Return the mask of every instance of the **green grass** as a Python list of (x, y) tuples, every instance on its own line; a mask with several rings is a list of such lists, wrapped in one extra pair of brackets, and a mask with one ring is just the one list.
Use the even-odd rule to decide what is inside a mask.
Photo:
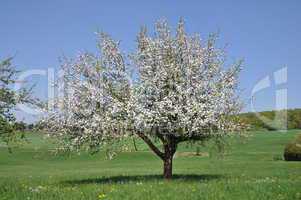
[[(287, 133), (273, 132), (256, 132), (247, 140), (242, 142), (234, 140), (230, 141), (224, 158), (220, 160), (216, 157), (188, 156), (178, 153), (174, 161), (174, 179), (170, 181), (165, 181), (161, 178), (162, 164), (160, 160), (150, 152), (146, 151), (146, 147), (139, 142), (139, 152), (128, 152), (122, 153), (112, 160), (107, 160), (102, 153), (92, 156), (86, 153), (70, 156), (54, 156), (51, 151), (52, 145), (34, 133), (29, 136), (31, 143), (25, 145), (21, 148), (15, 149), (13, 154), (9, 154), (5, 148), (0, 146), (0, 199), (14, 200), (41, 199), (46, 200), (73, 199), (71, 200), (81, 199), (85, 200), (92, 199), (98, 200), (121, 199), (209, 199), (221, 199), (242, 200), (249, 199), (260, 200), (281, 199), (285, 200), (292, 199), (301, 200), (301, 162), (287, 162), (280, 160), (285, 144), (296, 136), (300, 131), (294, 130)], [(180, 152), (188, 152), (195, 149), (184, 144), (179, 147)], [(202, 147), (201, 152), (209, 152), (208, 147)]]

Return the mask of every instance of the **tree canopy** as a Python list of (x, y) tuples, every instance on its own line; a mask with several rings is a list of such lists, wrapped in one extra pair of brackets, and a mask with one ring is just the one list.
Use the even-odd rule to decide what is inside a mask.
[(13, 84), (16, 71), (12, 66), (11, 62), (11, 58), (8, 58), (0, 63), (0, 136), (2, 140), (8, 143), (11, 138), (11, 136), (13, 132), (13, 128), (11, 124), (10, 124), (14, 119), (11, 110), (16, 104), (16, 101), (15, 94), (9, 87), (9, 85)]
[(15, 107), (18, 103), (33, 103), (33, 99), (30, 98), (31, 89), (27, 89), (23, 87), (20, 90), (16, 91), (13, 90), (12, 87), (16, 82), (16, 76), (18, 72), (12, 64), (12, 58), (8, 58), (0, 62), (0, 139), (8, 144), (16, 139), (16, 133), (14, 125), (15, 119), (13, 112)]

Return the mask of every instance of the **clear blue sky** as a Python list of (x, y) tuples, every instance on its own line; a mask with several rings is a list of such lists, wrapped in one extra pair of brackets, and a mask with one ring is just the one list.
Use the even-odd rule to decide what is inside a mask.
[[(211, 32), (220, 31), (219, 45), (229, 44), (228, 49), (230, 61), (239, 58), (245, 58), (245, 66), (240, 79), (240, 87), (244, 89), (243, 96), (247, 104), (245, 111), (250, 109), (248, 104), (251, 97), (251, 90), (258, 81), (266, 76), (271, 74), (284, 66), (288, 66), (288, 84), (273, 86), (257, 94), (256, 99), (256, 110), (272, 110), (275, 106), (275, 89), (288, 87), (288, 104), (290, 108), (301, 107), (300, 81), (301, 69), (301, 1), (296, 0), (234, 1), (197, 1), (155, 0), (149, 1), (133, 0), (129, 1), (63, 0), (40, 1), (36, 0), (1, 0), (0, 5), (0, 59), (9, 56), (15, 56), (14, 63), (20, 70), (33, 69), (45, 69), (49, 67), (59, 68), (58, 57), (64, 54), (68, 56), (74, 56), (81, 50), (96, 51), (95, 44), (95, 31), (102, 30), (109, 33), (116, 39), (120, 39), (123, 50), (128, 51), (134, 49), (136, 33), (141, 25), (146, 25), (151, 29), (155, 21), (161, 18), (166, 18), (174, 27), (181, 16), (185, 19), (188, 32), (198, 32), (205, 38)], [(45, 98), (47, 93), (45, 82), (46, 77), (34, 77), (35, 82), (39, 83), (36, 89), (36, 95)], [(30, 121), (34, 117), (18, 114)]]

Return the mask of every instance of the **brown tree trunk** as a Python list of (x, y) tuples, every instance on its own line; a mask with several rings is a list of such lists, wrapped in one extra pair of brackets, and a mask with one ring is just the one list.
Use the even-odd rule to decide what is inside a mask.
[(175, 141), (171, 140), (169, 140), (167, 144), (164, 145), (164, 157), (163, 162), (164, 164), (163, 177), (168, 180), (172, 178), (172, 170), (173, 166), (172, 164), (173, 160), (173, 156), (176, 151), (177, 143)]
[(172, 165), (173, 157), (171, 154), (168, 158), (166, 155), (166, 157), (163, 162), (164, 162), (164, 168), (163, 175), (164, 179), (167, 179), (168, 180), (172, 178)]

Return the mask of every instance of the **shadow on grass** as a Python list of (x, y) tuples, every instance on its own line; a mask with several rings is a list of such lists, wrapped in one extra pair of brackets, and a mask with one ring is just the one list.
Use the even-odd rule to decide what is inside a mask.
[[(94, 178), (85, 179), (77, 180), (72, 180), (61, 182), (64, 184), (71, 185), (92, 184), (120, 184), (136, 182), (144, 181), (142, 182), (155, 181), (162, 181), (164, 180), (162, 176), (163, 175), (133, 175), (131, 176), (114, 176), (110, 177)], [(208, 181), (216, 179), (220, 179), (224, 177), (221, 175), (201, 175), (187, 174), (183, 175), (179, 174), (175, 174), (172, 178), (172, 181), (178, 181), (178, 180), (186, 182), (195, 182)]]

